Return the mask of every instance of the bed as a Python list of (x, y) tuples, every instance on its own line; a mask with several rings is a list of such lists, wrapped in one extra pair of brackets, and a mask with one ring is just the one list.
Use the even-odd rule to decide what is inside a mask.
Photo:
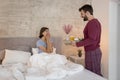
[[(20, 59), (16, 59), (16, 61), (14, 61), (15, 59), (16, 58), (9, 59), (9, 56), (11, 56), (11, 54), (14, 54), (13, 51), (15, 52), (19, 52), (19, 54), (15, 54), (14, 56), (18, 56), (20, 58), (18, 55), (20, 54), (21, 57), (21, 55), (26, 56), (31, 56), (33, 54), (32, 52), (32, 48), (35, 48), (36, 40), (37, 42), (38, 38), (32, 38), (34, 37), (30, 38), (21, 37), (17, 38), (0, 38), (0, 59), (1, 63), (0, 68), (1, 72), (0, 70), (0, 75), (7, 74), (5, 76), (9, 77), (8, 78), (2, 77), (0, 76), (0, 80), (53, 80), (53, 79), (45, 79), (38, 76), (32, 76), (24, 74), (21, 74), (18, 70), (17, 71), (15, 66), (19, 66), (20, 67), (19, 70), (20, 68), (23, 72), (23, 68), (27, 68), (25, 67), (19, 63), (17, 63), (13, 65), (12, 66), (10, 61), (13, 60), (12, 62), (21, 61), (22, 62), (25, 64), (25, 60), (26, 61), (30, 58), (28, 57), (27, 58), (27, 59), (22, 57), (22, 59), (18, 60)], [(59, 79), (54, 79), (55, 80), (108, 80), (104, 78), (87, 70), (85, 69), (82, 70), (78, 72), (73, 75), (68, 75), (63, 78)], [(61, 47), (62, 39), (59, 37), (54, 37), (53, 39), (52, 37), (54, 44), (54, 45), (56, 49), (56, 53), (61, 54)], [(3, 59), (6, 58), (5, 54), (3, 55), (1, 55), (5, 52), (2, 50), (7, 49), (6, 52), (6, 53), (9, 52), (9, 54), (7, 54), (8, 59), (7, 61)], [(10, 72), (14, 73), (13, 74), (13, 75), (10, 75)], [(10, 63), (6, 65), (5, 63), (7, 63), (5, 62)], [(73, 63), (69, 62), (72, 64), (75, 64)], [(19, 78), (18, 76), (17, 74), (19, 74)], [(25, 52), (20, 52), (23, 51)], [(58, 43), (59, 41), (59, 45)], [(12, 78), (10, 77), (12, 76)], [(17, 79), (16, 78), (17, 76)]]

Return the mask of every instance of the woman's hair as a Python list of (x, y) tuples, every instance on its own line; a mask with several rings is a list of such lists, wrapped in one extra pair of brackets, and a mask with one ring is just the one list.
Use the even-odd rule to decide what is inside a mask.
[(48, 29), (50, 28), (44, 27), (43, 27), (40, 29), (39, 38), (42, 38), (43, 36), (43, 32)]
[(87, 4), (85, 5), (80, 8), (79, 7), (79, 11), (83, 10), (85, 13), (86, 11), (90, 12), (91, 15), (93, 15), (93, 9), (91, 5)]

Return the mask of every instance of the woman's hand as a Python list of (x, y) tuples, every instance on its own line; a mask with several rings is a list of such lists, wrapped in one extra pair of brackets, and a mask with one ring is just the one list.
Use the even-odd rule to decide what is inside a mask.
[(48, 32), (45, 37), (46, 41), (47, 47), (46, 49), (48, 53), (51, 53), (53, 50), (53, 46), (50, 40), (50, 33)]
[(50, 33), (47, 33), (45, 38), (47, 39), (45, 40), (49, 40), (50, 38)]

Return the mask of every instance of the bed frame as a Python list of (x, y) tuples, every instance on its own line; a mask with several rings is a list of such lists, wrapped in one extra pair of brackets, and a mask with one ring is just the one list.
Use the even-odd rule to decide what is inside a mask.
[[(0, 50), (7, 49), (13, 49), (11, 50), (18, 48), (19, 46), (23, 46), (23, 47), (25, 46), (29, 47), (29, 51), (28, 49), (27, 51), (31, 52), (31, 48), (36, 47), (36, 41), (40, 38), (30, 37), (11, 37), (13, 38), (9, 37), (11, 38), (0, 38)], [(61, 37), (52, 37), (53, 42), (55, 49), (56, 47), (56, 52), (60, 54), (61, 53), (62, 39)]]

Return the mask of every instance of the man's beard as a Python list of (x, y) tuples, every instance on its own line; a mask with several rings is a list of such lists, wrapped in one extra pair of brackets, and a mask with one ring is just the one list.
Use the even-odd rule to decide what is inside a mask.
[(83, 21), (88, 21), (88, 17), (86, 15), (83, 19)]

